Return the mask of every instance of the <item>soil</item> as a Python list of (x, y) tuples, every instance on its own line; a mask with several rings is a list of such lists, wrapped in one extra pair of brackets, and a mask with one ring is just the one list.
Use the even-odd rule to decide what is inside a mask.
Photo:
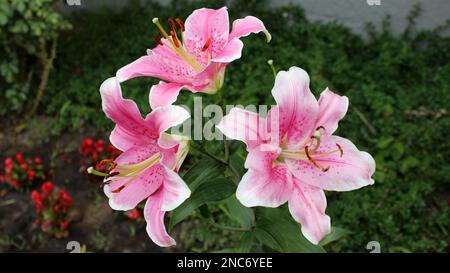
[[(33, 132), (28, 131), (20, 134), (0, 134), (0, 170), (3, 170), (4, 157), (13, 155), (19, 150), (26, 156), (40, 156), (43, 160), (45, 166), (53, 171), (49, 180), (53, 181), (55, 185), (66, 190), (73, 198), (73, 210), (74, 220), (70, 227), (69, 237), (60, 239), (53, 238), (43, 232), (34, 223), (37, 217), (33, 203), (30, 196), (30, 190), (23, 192), (8, 189), (5, 184), (0, 183), (0, 252), (71, 252), (72, 248), (67, 243), (75, 240), (89, 252), (163, 252), (184, 251), (179, 246), (172, 248), (160, 248), (151, 241), (146, 232), (144, 219), (134, 220), (130, 219), (122, 212), (113, 211), (108, 205), (108, 200), (99, 186), (102, 181), (80, 172), (80, 157), (77, 150), (84, 137), (103, 138), (106, 142), (107, 136), (101, 133), (93, 133), (87, 130), (81, 130), (76, 133), (66, 133), (48, 140), (35, 138)], [(27, 144), (33, 143), (32, 148)], [(175, 229), (170, 233), (176, 233)]]

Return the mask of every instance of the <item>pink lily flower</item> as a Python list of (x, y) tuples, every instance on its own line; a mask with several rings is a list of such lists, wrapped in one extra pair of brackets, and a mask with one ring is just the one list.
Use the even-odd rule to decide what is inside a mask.
[(91, 168), (87, 171), (94, 174), (105, 176), (104, 183), (104, 191), (109, 200), (109, 204), (113, 210), (127, 211), (133, 209), (142, 201), (146, 199), (144, 211), (144, 216), (147, 223), (147, 232), (151, 239), (159, 246), (168, 246), (175, 245), (175, 241), (167, 234), (164, 224), (164, 216), (166, 212), (175, 209), (190, 196), (190, 190), (177, 173), (188, 152), (189, 147), (187, 138), (183, 136), (171, 135), (164, 132), (169, 128), (180, 124), (190, 116), (188, 112), (181, 107), (171, 105), (155, 109), (144, 118), (133, 100), (123, 99), (119, 81), (114, 77), (108, 79), (101, 85), (100, 90), (103, 110), (108, 118), (115, 122), (115, 127), (110, 136), (111, 143), (123, 153), (113, 161), (107, 161), (102, 163), (109, 164), (108, 173), (102, 173)]
[(241, 57), (243, 42), (238, 38), (247, 36), (252, 33), (264, 32), (269, 43), (271, 36), (261, 21), (255, 17), (249, 16), (234, 21), (231, 33), (229, 31), (229, 20), (227, 8), (223, 7), (217, 10), (204, 8), (196, 10), (187, 18), (185, 24), (179, 19), (169, 19), (170, 31), (166, 31), (156, 17), (153, 21), (160, 31), (162, 36), (154, 36), (158, 44), (154, 49), (148, 50), (146, 55), (118, 70), (117, 75), (120, 82), (136, 77), (145, 76), (155, 77), (161, 79), (160, 83), (153, 86), (150, 91), (150, 102), (152, 109), (174, 103), (181, 89), (212, 94), (216, 93), (222, 86), (226, 66), (231, 62)]
[(310, 76), (303, 70), (294, 66), (287, 71), (281, 71), (277, 74), (272, 94), (278, 105), (269, 111), (267, 118), (262, 118), (258, 114), (234, 107), (217, 126), (227, 137), (245, 142), (249, 153), (244, 166), (248, 169), (239, 184), (236, 195), (242, 204), (248, 207), (258, 206), (277, 207), (287, 202), (292, 216), (301, 226), (302, 233), (310, 242), (317, 244), (331, 229), (330, 217), (324, 213), (327, 205), (324, 191), (348, 191), (357, 189), (375, 183), (371, 177), (375, 170), (375, 161), (368, 153), (359, 151), (350, 140), (332, 135), (338, 127), (338, 121), (344, 117), (348, 107), (348, 97), (338, 95), (326, 89), (317, 101), (309, 89)]

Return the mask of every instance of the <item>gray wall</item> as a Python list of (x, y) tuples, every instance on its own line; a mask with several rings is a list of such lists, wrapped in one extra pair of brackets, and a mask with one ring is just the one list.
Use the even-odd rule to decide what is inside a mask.
[(271, 1), (276, 5), (281, 5), (289, 3), (297, 3), (303, 6), (309, 19), (314, 20), (328, 21), (335, 20), (340, 22), (360, 33), (364, 32), (365, 22), (372, 22), (378, 27), (387, 14), (391, 15), (392, 29), (395, 33), (400, 33), (405, 27), (407, 23), (406, 18), (415, 3), (419, 2), (423, 10), (421, 15), (417, 20), (417, 24), (420, 29), (432, 29), (445, 23), (450, 17), (450, 0), (379, 0), (380, 5), (370, 5), (366, 2), (371, 2), (371, 0), (280, 0), (276, 1)]
[[(450, 0), (268, 0), (274, 6), (289, 4), (287, 3), (299, 4), (303, 6), (306, 12), (307, 17), (312, 20), (329, 21), (335, 20), (344, 24), (359, 33), (364, 33), (365, 22), (372, 22), (377, 26), (379, 26), (384, 17), (389, 13), (392, 17), (392, 29), (395, 33), (399, 33), (405, 28), (406, 22), (406, 17), (415, 3), (420, 2), (423, 9), (422, 15), (419, 17), (417, 22), (420, 29), (432, 29), (445, 23), (450, 17)], [(79, 9), (94, 9), (106, 5), (118, 8), (126, 4), (127, 0), (67, 0), (67, 2), (75, 2), (80, 1), (81, 6), (66, 6), (64, 11), (69, 12)], [(379, 1), (381, 5), (370, 5), (366, 2), (376, 2)], [(166, 4), (169, 0), (158, 0)], [(450, 30), (445, 33), (450, 35)]]

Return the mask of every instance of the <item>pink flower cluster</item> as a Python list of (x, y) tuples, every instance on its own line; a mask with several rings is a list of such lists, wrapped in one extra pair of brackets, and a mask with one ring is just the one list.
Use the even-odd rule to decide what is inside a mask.
[[(123, 153), (110, 162), (106, 171), (89, 168), (88, 172), (104, 177), (104, 191), (109, 200), (109, 205), (116, 210), (129, 211), (132, 218), (137, 217), (136, 205), (145, 200), (144, 217), (147, 223), (147, 232), (151, 239), (160, 246), (175, 246), (175, 241), (168, 235), (164, 225), (165, 213), (174, 209), (190, 197), (191, 192), (178, 173), (189, 150), (189, 141), (186, 137), (165, 133), (168, 129), (184, 122), (190, 115), (183, 107), (173, 105), (180, 91), (185, 90), (195, 93), (216, 94), (223, 86), (225, 70), (229, 63), (240, 58), (244, 46), (240, 38), (263, 31), (270, 42), (271, 36), (260, 19), (250, 16), (234, 21), (230, 32), (228, 10), (224, 7), (216, 10), (203, 8), (195, 11), (184, 21), (169, 19), (169, 30), (165, 29), (157, 17), (152, 20), (162, 35), (155, 36), (157, 47), (148, 50), (146, 55), (119, 69), (115, 76), (104, 81), (100, 88), (103, 112), (116, 124), (110, 136), (111, 144)], [(248, 207), (260, 206), (277, 207), (287, 202), (292, 216), (301, 226), (302, 234), (315, 245), (332, 230), (330, 218), (325, 212), (327, 203), (324, 191), (345, 191), (354, 190), (374, 183), (371, 177), (375, 170), (375, 162), (369, 154), (358, 150), (351, 141), (334, 135), (340, 120), (345, 116), (348, 106), (348, 98), (326, 89), (318, 101), (309, 88), (310, 82), (309, 75), (302, 68), (292, 67), (287, 71), (279, 71), (271, 93), (278, 105), (271, 109), (267, 117), (261, 117), (256, 113), (233, 108), (216, 127), (229, 138), (242, 141), (246, 144), (248, 153), (245, 166), (248, 171), (242, 178), (237, 189), (236, 196), (242, 204)], [(143, 117), (134, 101), (123, 98), (120, 83), (130, 78), (149, 76), (162, 80), (149, 91), (150, 114)]]

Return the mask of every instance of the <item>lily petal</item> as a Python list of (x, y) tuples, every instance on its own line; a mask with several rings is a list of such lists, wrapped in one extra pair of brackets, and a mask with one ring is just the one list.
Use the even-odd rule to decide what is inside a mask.
[(102, 100), (102, 107), (107, 117), (117, 124), (110, 137), (111, 143), (120, 150), (124, 151), (132, 147), (142, 145), (146, 139), (144, 132), (146, 131), (147, 127), (135, 102), (131, 100), (123, 98), (120, 85), (116, 78), (112, 77), (103, 82), (100, 88), (100, 92)]
[(196, 72), (194, 69), (183, 60), (176, 56), (168, 56), (161, 54), (162, 50), (158, 50), (149, 50), (148, 55), (141, 57), (133, 62), (119, 69), (116, 74), (119, 81), (122, 82), (132, 78), (146, 76), (158, 78), (165, 81), (189, 84)]
[(262, 31), (263, 31), (266, 36), (267, 40), (267, 42), (270, 42), (272, 37), (265, 27), (262, 21), (257, 18), (253, 16), (247, 16), (244, 18), (235, 20), (233, 23), (232, 28), (229, 39), (231, 40), (231, 39), (243, 37), (247, 36), (252, 33), (258, 33)]
[(262, 147), (257, 147), (249, 152), (247, 159), (244, 166), (249, 169), (240, 182), (237, 189), (236, 194), (237, 199), (245, 206), (250, 207), (258, 206), (273, 207), (277, 207), (285, 203), (289, 198), (292, 192), (293, 183), (292, 178), (285, 166), (281, 164), (272, 167), (274, 161), (278, 155), (275, 151), (263, 151)]
[(347, 111), (349, 103), (347, 96), (341, 96), (334, 93), (327, 88), (322, 93), (319, 100), (319, 112), (318, 117), (316, 123), (316, 127), (322, 126), (325, 128), (324, 133), (328, 135), (332, 135), (338, 127), (338, 123), (345, 115)]
[(168, 83), (161, 81), (156, 85), (153, 85), (150, 90), (149, 100), (151, 108), (155, 109), (158, 107), (169, 105), (173, 104), (175, 102), (180, 91), (184, 85), (177, 83)]
[[(184, 40), (189, 53), (195, 56), (202, 52), (204, 47), (210, 39), (210, 45), (208, 51), (211, 52), (213, 58), (224, 48), (228, 41), (229, 31), (229, 20), (227, 8), (223, 7), (217, 10), (204, 8), (196, 10), (186, 19), (185, 25)], [(200, 61), (203, 63), (206, 61), (202, 60)]]
[(146, 231), (151, 239), (154, 243), (161, 247), (167, 247), (172, 246), (177, 244), (174, 239), (168, 235), (164, 223), (164, 217), (166, 212), (161, 209), (163, 194), (162, 190), (157, 192), (157, 193), (149, 197), (144, 208), (144, 217), (147, 223)]
[(265, 137), (265, 119), (260, 117), (257, 113), (241, 109), (241, 108), (233, 107), (227, 115), (222, 118), (222, 119), (216, 127), (218, 129), (225, 135), (229, 138), (242, 141), (247, 144), (248, 148), (250, 149), (259, 144)]
[[(374, 181), (371, 177), (375, 170), (375, 161), (368, 153), (358, 150), (352, 142), (344, 138), (336, 136), (322, 136), (320, 148), (315, 153), (311, 155), (316, 161), (324, 167), (330, 167), (326, 172), (315, 166), (309, 160), (298, 160), (286, 159), (285, 161), (288, 168), (295, 177), (302, 182), (325, 190), (334, 191), (348, 191), (357, 189), (368, 185), (372, 185)], [(342, 149), (343, 153), (341, 158), (336, 142)], [(334, 150), (336, 152), (329, 154), (325, 154)]]
[(227, 44), (221, 51), (218, 55), (214, 57), (211, 61), (215, 62), (228, 63), (229, 63), (237, 59), (241, 58), (241, 55), (243, 47), (244, 46), (242, 41), (237, 38), (230, 40)]
[[(159, 141), (160, 137), (161, 139), (161, 134), (170, 128), (182, 124), (186, 119), (190, 118), (189, 112), (185, 109), (179, 106), (172, 105), (168, 105), (163, 107), (159, 107), (155, 109), (150, 113), (146, 116), (145, 121), (148, 127), (152, 128), (151, 132), (149, 132), (146, 134), (156, 135)], [(162, 142), (158, 142), (162, 147), (167, 148), (171, 148), (164, 146), (164, 142), (160, 141)]]
[(296, 67), (292, 67), (287, 71), (281, 71), (277, 74), (272, 92), (274, 98), (277, 103), (279, 111), (279, 129), (283, 138), (285, 133), (287, 134), (287, 145), (296, 145), (308, 139), (311, 135), (315, 128), (314, 128), (319, 109), (317, 101), (309, 89), (310, 80), (308, 74), (303, 69)]
[(190, 190), (178, 174), (165, 167), (164, 169), (165, 175), (164, 183), (158, 192), (148, 198), (144, 211), (144, 215), (147, 223), (147, 232), (151, 239), (158, 245), (164, 247), (171, 246), (176, 244), (175, 240), (168, 235), (164, 225), (164, 218), (165, 212), (176, 208), (190, 196)]
[(307, 239), (314, 244), (318, 244), (321, 239), (331, 231), (331, 224), (330, 217), (324, 213), (327, 205), (326, 198), (324, 192), (319, 188), (315, 187), (296, 181), (296, 185), (288, 202), (289, 206), (289, 210), (294, 219), (301, 224), (301, 230), (306, 239)]
[[(109, 204), (112, 209), (124, 211), (135, 208), (139, 203), (154, 193), (162, 185), (164, 177), (161, 173), (165, 170), (161, 164), (158, 164), (144, 171), (137, 176), (128, 178), (123, 178), (104, 186), (104, 192), (109, 198)], [(124, 186), (119, 192), (113, 192), (119, 189)]]
[(161, 209), (165, 211), (170, 211), (176, 208), (188, 198), (190, 197), (191, 192), (189, 188), (186, 184), (181, 178), (178, 174), (166, 167), (165, 167), (166, 177), (163, 186), (163, 193), (164, 191), (163, 201)]

